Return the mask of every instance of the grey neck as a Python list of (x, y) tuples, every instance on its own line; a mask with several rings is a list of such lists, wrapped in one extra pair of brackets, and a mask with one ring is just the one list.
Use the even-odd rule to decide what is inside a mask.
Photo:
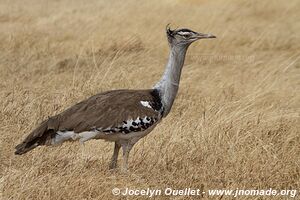
[(188, 46), (171, 46), (171, 49), (168, 62), (164, 73), (162, 77), (158, 83), (153, 88), (158, 90), (161, 98), (164, 111), (163, 113), (163, 117), (166, 117), (170, 111), (178, 91), (182, 68), (184, 64), (185, 57)]

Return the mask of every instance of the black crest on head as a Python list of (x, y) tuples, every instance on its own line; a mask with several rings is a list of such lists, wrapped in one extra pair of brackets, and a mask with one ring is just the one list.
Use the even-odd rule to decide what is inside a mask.
[(166, 27), (166, 32), (169, 37), (173, 37), (174, 35), (175, 30), (171, 30), (169, 25), (171, 24), (167, 24)]

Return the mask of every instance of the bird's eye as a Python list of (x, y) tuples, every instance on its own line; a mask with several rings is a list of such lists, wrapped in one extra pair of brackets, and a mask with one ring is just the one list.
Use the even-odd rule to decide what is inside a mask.
[(177, 33), (179, 34), (179, 35), (185, 39), (191, 38), (189, 37), (192, 35), (188, 32), (183, 32), (181, 31)]

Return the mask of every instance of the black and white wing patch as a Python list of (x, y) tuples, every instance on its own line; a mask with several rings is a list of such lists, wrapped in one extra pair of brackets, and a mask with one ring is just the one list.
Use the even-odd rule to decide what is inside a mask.
[(95, 130), (103, 132), (107, 134), (118, 133), (122, 133), (126, 134), (132, 132), (136, 132), (145, 130), (152, 126), (160, 120), (163, 115), (163, 108), (159, 94), (157, 90), (118, 90), (114, 91), (109, 91), (94, 96), (68, 109), (56, 117), (58, 120), (55, 129), (56, 131), (63, 130), (73, 131), (76, 133)]
[(101, 131), (108, 134), (113, 133), (122, 133), (127, 134), (131, 132), (136, 132), (143, 131), (147, 129), (159, 120), (155, 117), (146, 117), (142, 118), (138, 117), (137, 119), (132, 119), (125, 121), (121, 124), (116, 127), (114, 127), (103, 129), (98, 129), (96, 130)]

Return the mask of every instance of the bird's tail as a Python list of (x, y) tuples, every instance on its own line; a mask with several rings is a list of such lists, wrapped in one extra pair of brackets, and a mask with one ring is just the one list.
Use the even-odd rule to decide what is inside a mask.
[(39, 126), (28, 135), (22, 143), (18, 144), (15, 148), (16, 149), (15, 154), (17, 155), (21, 155), (33, 149), (38, 146), (43, 145), (50, 145), (51, 143), (51, 139), (55, 136), (56, 130), (57, 127), (54, 125), (58, 124), (55, 122), (58, 120), (51, 118), (41, 123), (40, 126)]

